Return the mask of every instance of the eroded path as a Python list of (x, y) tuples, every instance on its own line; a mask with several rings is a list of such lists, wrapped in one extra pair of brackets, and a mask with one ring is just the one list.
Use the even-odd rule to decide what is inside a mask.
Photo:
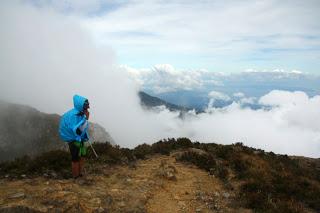
[(138, 161), (134, 168), (126, 166), (100, 168), (100, 174), (89, 174), (83, 181), (46, 179), (42, 177), (30, 179), (14, 180), (8, 180), (4, 179), (0, 180), (0, 211), (6, 209), (27, 211), (52, 212), (149, 212), (153, 213), (178, 212), (238, 212), (228, 207), (233, 194), (225, 190), (223, 185), (220, 180), (193, 166), (187, 165), (176, 161), (173, 156), (164, 156), (160, 155), (146, 160)]

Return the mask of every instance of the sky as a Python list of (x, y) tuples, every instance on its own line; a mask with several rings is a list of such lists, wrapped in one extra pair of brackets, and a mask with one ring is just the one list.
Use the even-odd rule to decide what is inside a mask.
[(77, 16), (81, 24), (91, 35), (98, 46), (109, 46), (116, 51), (117, 63), (137, 68), (148, 68), (158, 64), (169, 64), (179, 69), (204, 69), (217, 72), (239, 72), (247, 69), (264, 70), (284, 69), (288, 71), (295, 70), (311, 73), (319, 73), (320, 57), (320, 18), (319, 12), (320, 4), (319, 0), (308, 0), (304, 1), (296, 0), (270, 0), (266, 1), (250, 0), (240, 1), (234, 0), (220, 1), (212, 0), (190, 1), (142, 0), (124, 1), (94, 0), (90, 1), (82, 0), (73, 1), (69, 0), (25, 0), (25, 2), (40, 8), (54, 10), (67, 16)]
[[(131, 148), (142, 143), (152, 143), (164, 138), (173, 137), (188, 137), (195, 141), (227, 144), (242, 142), (246, 145), (278, 153), (316, 157), (320, 157), (320, 101), (319, 90), (314, 85), (312, 94), (303, 90), (272, 89), (273, 81), (278, 85), (287, 84), (317, 85), (319, 61), (318, 46), (319, 25), (317, 21), (318, 1), (243, 1), (203, 1), (195, 2), (139, 1), (120, 1), (116, 4), (108, 1), (58, 1), (14, 0), (0, 2), (0, 100), (32, 106), (43, 112), (62, 114), (73, 107), (71, 98), (75, 93), (88, 97), (91, 107), (91, 120), (100, 124), (105, 128), (119, 145)], [(147, 85), (159, 94), (170, 91), (209, 88), (206, 95), (212, 103), (216, 100), (235, 100), (228, 106), (217, 109), (210, 103), (204, 113), (196, 114), (190, 110), (182, 120), (177, 112), (171, 112), (164, 107), (148, 110), (142, 109), (137, 93)], [(262, 82), (267, 82), (272, 90), (253, 96), (241, 90), (235, 90), (230, 93), (222, 90), (235, 84), (242, 85), (249, 80), (258, 85)], [(255, 110), (242, 105), (253, 101), (269, 107)]]

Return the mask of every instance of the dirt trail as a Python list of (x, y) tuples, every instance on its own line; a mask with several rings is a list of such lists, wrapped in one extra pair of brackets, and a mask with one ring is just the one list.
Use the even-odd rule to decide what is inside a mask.
[[(232, 198), (232, 193), (225, 190), (223, 185), (220, 180), (209, 175), (205, 172), (195, 167), (178, 162), (171, 156), (153, 156), (152, 158), (138, 162), (135, 168), (130, 168), (126, 166), (112, 167), (113, 168), (105, 167), (101, 169), (102, 173), (98, 174), (90, 174), (84, 181), (46, 179), (41, 177), (32, 179), (12, 180), (0, 179), (0, 209), (8, 209), (23, 208), (27, 207), (31, 210), (43, 212), (137, 212), (164, 213), (168, 212), (172, 213), (177, 212), (234, 212), (226, 206)], [(164, 164), (175, 170), (173, 179), (159, 176), (159, 171)]]
[(174, 157), (162, 157), (159, 159), (154, 159), (148, 162), (147, 166), (151, 168), (158, 168), (161, 161), (166, 161), (167, 164), (173, 166), (176, 170), (175, 176), (177, 177), (175, 181), (162, 180), (162, 185), (153, 191), (151, 199), (148, 200), (147, 207), (148, 212), (194, 212), (198, 211), (205, 212), (210, 212), (209, 209), (214, 210), (214, 208), (220, 208), (223, 203), (218, 203), (218, 199), (214, 200), (212, 197), (210, 200), (208, 196), (223, 192), (222, 191), (221, 183), (214, 178), (210, 177), (207, 173), (192, 166), (188, 166), (184, 164), (175, 161)]

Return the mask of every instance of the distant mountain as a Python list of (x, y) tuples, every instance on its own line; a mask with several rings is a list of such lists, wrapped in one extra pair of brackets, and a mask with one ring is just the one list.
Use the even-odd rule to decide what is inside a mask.
[(140, 91), (139, 94), (140, 100), (142, 105), (147, 107), (149, 108), (163, 105), (167, 107), (170, 111), (187, 111), (192, 109), (190, 108), (189, 108), (181, 106), (176, 105), (165, 101), (161, 99), (150, 95), (142, 91)]
[[(31, 107), (22, 105), (7, 103), (0, 100), (0, 161), (9, 160), (26, 155), (34, 156), (51, 150), (62, 149), (66, 149), (67, 147), (65, 143), (59, 138), (58, 131), (60, 116), (56, 114), (49, 114), (43, 113)], [(101, 125), (91, 123), (90, 130), (91, 140), (102, 142), (108, 141), (114, 144), (114, 141)]]

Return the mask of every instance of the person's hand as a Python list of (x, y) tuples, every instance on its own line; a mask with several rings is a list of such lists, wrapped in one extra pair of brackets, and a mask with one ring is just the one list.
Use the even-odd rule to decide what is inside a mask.
[(86, 116), (87, 120), (89, 120), (90, 112), (87, 110), (85, 110), (84, 113)]

